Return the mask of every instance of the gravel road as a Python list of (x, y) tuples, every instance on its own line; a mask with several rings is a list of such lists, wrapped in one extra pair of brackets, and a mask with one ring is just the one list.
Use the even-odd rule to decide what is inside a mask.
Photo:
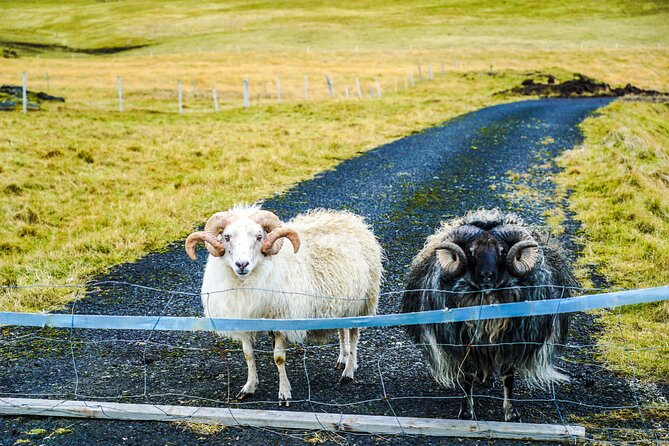
[[(552, 185), (546, 176), (555, 168), (549, 162), (559, 153), (581, 142), (578, 123), (610, 99), (548, 99), (519, 102), (491, 107), (452, 120), (442, 125), (375, 149), (300, 184), (284, 194), (265, 201), (264, 206), (286, 220), (299, 212), (316, 207), (347, 209), (366, 216), (387, 252), (385, 293), (401, 290), (410, 261), (440, 221), (479, 207), (494, 207), (518, 212), (530, 223), (540, 224), (552, 201), (508, 193), (522, 186), (544, 198), (552, 196)], [(240, 404), (232, 398), (246, 380), (246, 367), (238, 347), (209, 333), (155, 333), (124, 331), (68, 330), (4, 328), (6, 344), (1, 345), (0, 393), (9, 396), (42, 394), (52, 398), (89, 399), (128, 402), (276, 409), (277, 374), (269, 352), (258, 354), (260, 385), (255, 397)], [(334, 366), (337, 350), (334, 345), (295, 347), (288, 353), (288, 370), (295, 400), (288, 410), (451, 418), (457, 417), (457, 392), (440, 388), (432, 380), (421, 355), (399, 328), (364, 330), (361, 338), (360, 367), (354, 384), (339, 387)], [(117, 444), (303, 444), (314, 433), (280, 432), (250, 428), (228, 428), (210, 435), (173, 423), (103, 421), (21, 417), (0, 418), (0, 445), (12, 445), (19, 439), (33, 438), (33, 443), (78, 445)], [(635, 404), (637, 398), (652, 399), (666, 394), (666, 388), (645, 394), (606, 370), (592, 358), (590, 348), (568, 348), (560, 363), (575, 379), (552, 392), (529, 390), (520, 382), (516, 398), (540, 400), (521, 404), (524, 422), (552, 423), (599, 412), (598, 406)], [(199, 298), (116, 285), (96, 289), (64, 311), (90, 314), (163, 315), (185, 316), (202, 315)], [(197, 262), (188, 260), (180, 240), (164, 252), (151, 254), (134, 263), (121, 265), (100, 280), (118, 280), (162, 289), (198, 292), (205, 259), (202, 247)], [(328, 442), (360, 444), (454, 443), (448, 439), (321, 434)], [(477, 412), (478, 419), (502, 420), (500, 384), (478, 390)], [(578, 316), (569, 342), (588, 345), (597, 327), (590, 316)], [(386, 294), (380, 302), (379, 313), (398, 312), (400, 294)], [(267, 337), (257, 346), (261, 350), (272, 349)], [(43, 428), (47, 434), (30, 436), (26, 431)], [(567, 234), (574, 233), (575, 222), (567, 220)], [(67, 428), (63, 434), (54, 433), (56, 428)], [(77, 340), (72, 350), (67, 339)], [(382, 385), (390, 399), (383, 399)], [(206, 212), (193, 218), (207, 219)]]

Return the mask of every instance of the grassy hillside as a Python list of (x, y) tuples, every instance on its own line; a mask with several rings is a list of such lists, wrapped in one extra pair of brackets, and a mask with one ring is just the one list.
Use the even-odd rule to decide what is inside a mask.
[(3, 0), (3, 16), (11, 18), (0, 23), (0, 40), (36, 43), (87, 49), (151, 45), (137, 52), (152, 51), (166, 53), (180, 52), (246, 50), (258, 51), (275, 50), (352, 50), (356, 48), (379, 50), (419, 48), (423, 49), (513, 47), (545, 48), (608, 47), (635, 47), (669, 43), (668, 3), (663, 1), (588, 1), (568, 0), (556, 2), (514, 0), (501, 2), (459, 0), (449, 1), (358, 1), (339, 4), (322, 1), (249, 2), (245, 1), (210, 2), (182, 1), (72, 1), (66, 2)]

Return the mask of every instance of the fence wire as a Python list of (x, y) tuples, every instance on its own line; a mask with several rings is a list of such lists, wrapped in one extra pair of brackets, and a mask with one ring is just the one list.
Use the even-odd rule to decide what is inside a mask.
[[(155, 324), (150, 330), (110, 330), (66, 328), (3, 326), (0, 348), (0, 402), (12, 398), (35, 398), (84, 400), (104, 409), (105, 402), (133, 402), (157, 406), (166, 404), (192, 406), (193, 412), (184, 422), (195, 420), (203, 407), (277, 409), (280, 401), (276, 396), (279, 383), (270, 338), (260, 336), (254, 349), (260, 382), (255, 395), (239, 400), (235, 396), (246, 380), (246, 365), (242, 349), (236, 343), (209, 332), (177, 332), (156, 330)], [(598, 342), (590, 331), (579, 328), (595, 326), (594, 316), (581, 312), (572, 318), (572, 334), (566, 344), (556, 344), (560, 351), (550, 361), (571, 378), (570, 382), (552, 384), (546, 388), (530, 388), (518, 377), (513, 402), (521, 410), (523, 422), (585, 426), (587, 444), (666, 444), (669, 440), (669, 388), (668, 384), (647, 382), (638, 377), (633, 353), (641, 351), (667, 354), (668, 344), (641, 349), (608, 345)], [(417, 345), (411, 342), (400, 327), (375, 327), (361, 332), (359, 348), (359, 366), (354, 383), (337, 385), (340, 373), (333, 368), (337, 358), (339, 343), (318, 344), (302, 343), (286, 347), (287, 370), (293, 391), (289, 409), (316, 414), (359, 414), (388, 416), (395, 419), (403, 436), (402, 417), (456, 418), (463, 395), (462, 389), (445, 389), (434, 382), (426, 359)], [(162, 289), (117, 281), (104, 281), (81, 286), (64, 285), (76, 291), (76, 297), (66, 310), (70, 316), (96, 313), (119, 314), (133, 292), (141, 299), (152, 299), (152, 316), (183, 315), (201, 315), (201, 293)], [(488, 421), (503, 421), (503, 390), (499, 381), (474, 388), (475, 420), (484, 434)], [(616, 348), (626, 359), (633, 373), (627, 376), (612, 372), (602, 360), (602, 350)], [(379, 296), (383, 307), (396, 308), (403, 291), (390, 291)], [(246, 426), (264, 433), (304, 439), (304, 434), (282, 429)], [(343, 444), (360, 433), (322, 433), (324, 439)], [(501, 342), (477, 345), (445, 344), (441, 347), (496, 348), (510, 345)], [(586, 295), (611, 290), (575, 288), (571, 291)], [(111, 289), (124, 300), (121, 304), (102, 292)], [(221, 290), (214, 298), (225, 298), (232, 290)], [(618, 306), (618, 329), (622, 331), (621, 310)], [(256, 290), (276, 295), (275, 290)], [(513, 344), (537, 345), (530, 342)], [(328, 296), (309, 296), (324, 299)]]

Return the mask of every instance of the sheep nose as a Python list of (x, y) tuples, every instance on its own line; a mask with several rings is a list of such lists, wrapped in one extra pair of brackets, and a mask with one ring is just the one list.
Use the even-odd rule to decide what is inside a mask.
[(239, 271), (244, 271), (249, 264), (249, 262), (247, 261), (241, 261), (239, 262), (235, 262), (235, 265), (238, 267)]
[(480, 274), (482, 282), (487, 283), (491, 283), (493, 280), (494, 273), (491, 271), (482, 271)]

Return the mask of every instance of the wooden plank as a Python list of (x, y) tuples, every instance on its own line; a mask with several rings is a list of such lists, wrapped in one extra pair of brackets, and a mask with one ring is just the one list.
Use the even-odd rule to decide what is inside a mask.
[(153, 421), (183, 421), (231, 426), (256, 426), (286, 429), (317, 430), (379, 434), (397, 434), (499, 439), (572, 441), (585, 438), (585, 429), (580, 426), (457, 420), (346, 414), (299, 412), (284, 410), (259, 410), (203, 407), (133, 404), (105, 402), (10, 398), (0, 398), (0, 415), (21, 415)]

